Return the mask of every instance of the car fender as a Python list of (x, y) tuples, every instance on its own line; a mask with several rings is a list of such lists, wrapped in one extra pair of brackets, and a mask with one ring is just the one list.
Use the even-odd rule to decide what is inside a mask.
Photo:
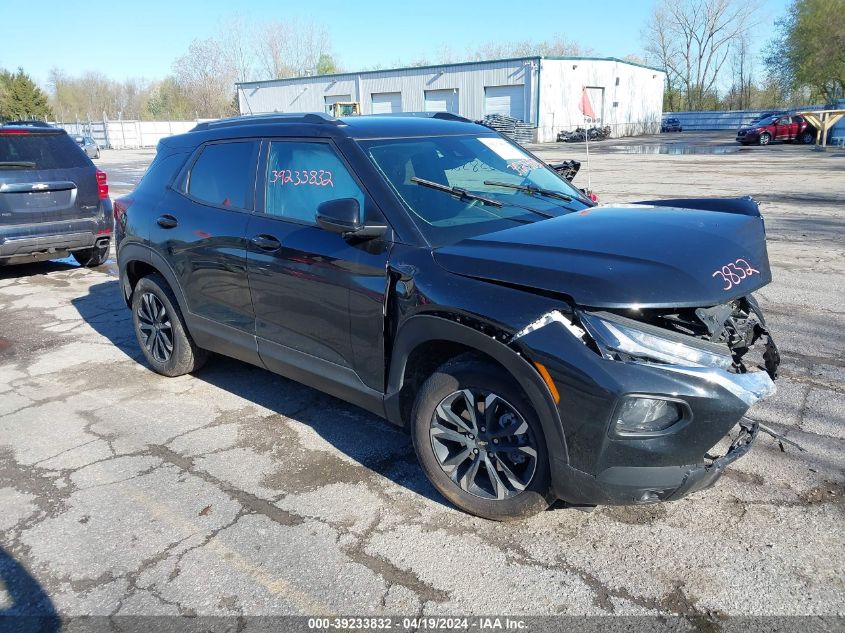
[(150, 266), (158, 271), (166, 280), (177, 300), (178, 306), (183, 315), (189, 315), (189, 310), (184, 295), (179, 284), (175, 273), (169, 264), (163, 257), (148, 246), (138, 243), (129, 243), (121, 246), (117, 254), (120, 280), (125, 302), (130, 306), (133, 289), (130, 285), (126, 268), (130, 262), (139, 261)]
[(407, 360), (414, 349), (421, 344), (431, 341), (446, 341), (461, 344), (488, 355), (503, 366), (514, 378), (524, 391), (535, 410), (542, 425), (550, 459), (553, 455), (557, 461), (568, 461), (568, 453), (560, 417), (549, 389), (536, 369), (515, 351), (504, 343), (467, 326), (439, 316), (417, 315), (409, 318), (402, 324), (396, 337), (391, 355), (385, 401), (386, 416), (391, 422), (402, 425), (399, 396), (403, 383)]

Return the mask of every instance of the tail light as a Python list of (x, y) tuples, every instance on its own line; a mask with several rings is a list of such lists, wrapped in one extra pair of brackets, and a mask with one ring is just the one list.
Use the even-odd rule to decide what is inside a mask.
[(125, 196), (116, 199), (113, 203), (113, 213), (116, 225), (123, 227), (125, 220), (125, 214), (134, 201), (132, 198), (126, 197)]
[(109, 194), (109, 187), (107, 181), (107, 174), (101, 170), (97, 169), (96, 172), (96, 176), (98, 187), (98, 191), (99, 199), (103, 200), (108, 198)]

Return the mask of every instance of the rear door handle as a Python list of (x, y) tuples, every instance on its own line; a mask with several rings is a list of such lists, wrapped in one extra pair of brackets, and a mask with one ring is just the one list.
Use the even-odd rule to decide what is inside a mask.
[(169, 214), (165, 214), (156, 219), (156, 223), (161, 227), (167, 229), (175, 228), (178, 224), (177, 219), (173, 216)]
[(261, 234), (263, 235), (258, 235), (251, 238), (251, 243), (255, 245), (258, 248), (264, 251), (271, 252), (275, 251), (281, 248), (281, 242), (276, 238), (270, 235)]

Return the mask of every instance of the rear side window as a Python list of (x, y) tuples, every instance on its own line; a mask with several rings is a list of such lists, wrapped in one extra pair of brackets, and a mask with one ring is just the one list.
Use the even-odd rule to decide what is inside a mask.
[(0, 169), (4, 168), (2, 163), (32, 163), (32, 169), (49, 169), (87, 167), (93, 165), (72, 138), (66, 134), (41, 134), (35, 133), (13, 134), (0, 132)]
[(175, 153), (173, 154), (157, 154), (155, 158), (148, 168), (138, 185), (138, 189), (149, 190), (160, 190), (171, 183), (176, 174), (185, 162), (188, 156), (188, 153)]
[(187, 183), (187, 193), (196, 200), (220, 207), (248, 210), (252, 208), (258, 149), (258, 143), (253, 141), (217, 143), (205, 146), (190, 171)]

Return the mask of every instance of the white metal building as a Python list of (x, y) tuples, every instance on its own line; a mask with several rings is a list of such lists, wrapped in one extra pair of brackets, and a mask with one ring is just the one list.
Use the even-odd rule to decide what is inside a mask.
[(662, 113), (664, 74), (661, 70), (612, 58), (568, 57), (527, 57), (521, 58), (417, 67), (240, 83), (236, 86), (241, 114), (324, 111), (333, 102), (358, 101), (363, 114), (400, 112), (447, 111), (475, 120), (491, 114), (510, 115), (536, 128), (538, 141), (554, 141), (558, 132), (584, 125), (584, 118), (579, 109), (583, 87), (587, 89), (599, 125), (611, 125), (614, 137), (658, 131)]

